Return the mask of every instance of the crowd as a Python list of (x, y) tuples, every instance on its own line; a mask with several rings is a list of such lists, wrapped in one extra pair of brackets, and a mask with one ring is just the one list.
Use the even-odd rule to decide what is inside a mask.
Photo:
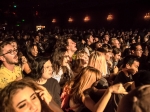
[(21, 30), (13, 31), (0, 31), (0, 108), (1, 112), (78, 112), (148, 112), (150, 109), (149, 91), (150, 87), (150, 52), (149, 54), (150, 46), (150, 31), (147, 29), (139, 29), (119, 30), (113, 29), (107, 30), (103, 28), (98, 30), (92, 29), (85, 30), (71, 29), (59, 29), (45, 31), (44, 30), (38, 31), (25, 31)]

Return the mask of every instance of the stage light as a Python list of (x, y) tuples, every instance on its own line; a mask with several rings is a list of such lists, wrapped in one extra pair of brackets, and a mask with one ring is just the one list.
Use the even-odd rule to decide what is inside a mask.
[(52, 19), (52, 23), (56, 23), (56, 19)]
[(68, 20), (69, 23), (73, 22), (73, 18), (72, 20), (71, 16)]
[(109, 14), (107, 17), (107, 21), (112, 21), (114, 19), (112, 14)]
[(145, 20), (150, 20), (150, 12), (148, 13), (146, 13), (144, 17)]
[(90, 21), (90, 17), (88, 16), (87, 15), (84, 19), (84, 22), (86, 22)]

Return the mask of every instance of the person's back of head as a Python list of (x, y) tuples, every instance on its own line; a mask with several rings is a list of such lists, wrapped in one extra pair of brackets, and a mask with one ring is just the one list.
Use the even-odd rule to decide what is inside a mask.
[(150, 85), (146, 85), (142, 86), (133, 90), (134, 91), (129, 92), (129, 94), (125, 95), (120, 102), (118, 107), (117, 112), (150, 112)]
[(138, 87), (148, 84), (150, 85), (150, 71), (142, 70), (138, 72), (133, 76), (133, 78), (135, 86), (136, 87)]

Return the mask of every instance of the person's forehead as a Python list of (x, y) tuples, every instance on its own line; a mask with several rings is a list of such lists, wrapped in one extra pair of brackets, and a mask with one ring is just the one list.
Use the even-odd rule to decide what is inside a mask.
[(133, 63), (133, 65), (139, 65), (139, 62), (135, 60)]
[(136, 47), (137, 49), (141, 49), (142, 48), (141, 45), (137, 45)]
[(47, 60), (44, 65), (44, 66), (48, 65), (52, 65), (50, 61), (51, 60)]
[(74, 41), (72, 39), (68, 39), (69, 44), (70, 43)]
[(7, 51), (11, 49), (14, 49), (12, 45), (10, 44), (8, 44), (3, 47), (3, 51)]

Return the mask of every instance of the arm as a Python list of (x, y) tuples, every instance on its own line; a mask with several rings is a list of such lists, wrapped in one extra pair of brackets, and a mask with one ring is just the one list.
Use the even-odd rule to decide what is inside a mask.
[(57, 105), (52, 99), (52, 97), (47, 90), (47, 89), (42, 86), (38, 86), (39, 90), (34, 91), (37, 93), (38, 93), (41, 99), (46, 102), (46, 103), (53, 112), (62, 112), (64, 111), (60, 108), (61, 107)]
[(23, 56), (21, 57), (22, 65), (22, 71), (25, 71), (26, 74), (28, 74), (32, 71), (31, 70), (27, 62), (27, 60), (25, 56)]
[(97, 103), (94, 107), (93, 112), (103, 112), (110, 98), (112, 93), (120, 94), (120, 93), (124, 94), (128, 94), (127, 93), (122, 84), (115, 84), (117, 85), (110, 86), (106, 91), (102, 97)]

